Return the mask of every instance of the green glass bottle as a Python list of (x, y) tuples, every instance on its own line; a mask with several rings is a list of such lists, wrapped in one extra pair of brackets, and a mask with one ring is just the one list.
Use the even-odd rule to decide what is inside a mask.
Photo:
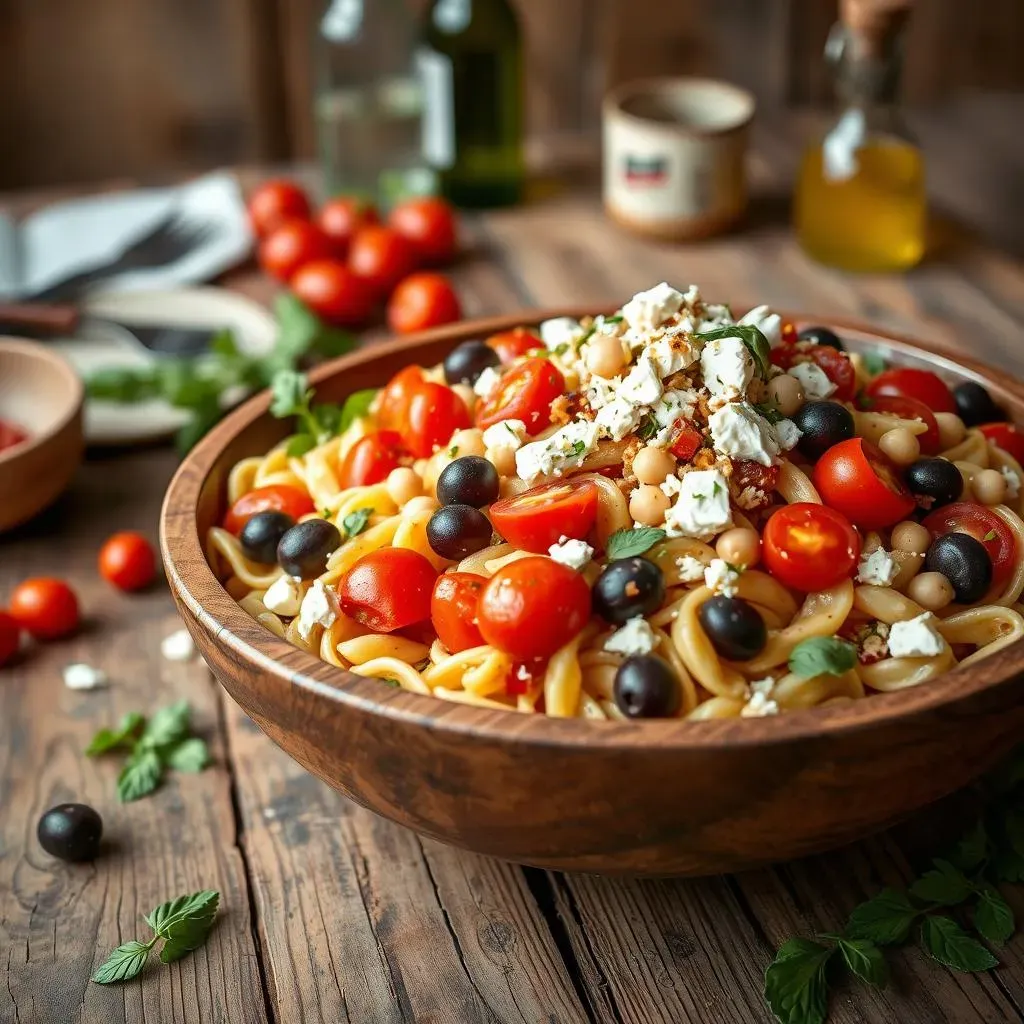
[(441, 193), (456, 205), (470, 207), (511, 205), (522, 198), (524, 178), (523, 143), (523, 71), (521, 31), (509, 0), (433, 0), (427, 13), (420, 65), (425, 91), (424, 148), (426, 159), (436, 170)]

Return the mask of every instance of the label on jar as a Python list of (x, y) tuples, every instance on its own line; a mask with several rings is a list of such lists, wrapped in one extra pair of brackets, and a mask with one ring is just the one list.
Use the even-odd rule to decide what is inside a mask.
[(422, 146), (424, 159), (432, 166), (439, 169), (451, 168), (455, 161), (455, 131), (453, 75), (451, 58), (427, 47), (421, 47), (417, 53), (417, 63), (423, 84), (424, 106), (422, 126)]

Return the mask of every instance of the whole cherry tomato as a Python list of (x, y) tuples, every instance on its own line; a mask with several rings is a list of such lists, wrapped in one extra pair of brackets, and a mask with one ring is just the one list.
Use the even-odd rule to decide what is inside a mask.
[(916, 507), (913, 497), (900, 477), (895, 465), (877, 447), (861, 438), (855, 437), (832, 446), (820, 458), (813, 469), (813, 482), (826, 505), (841, 512), (859, 527), (870, 530), (888, 526), (908, 517)]
[(0, 667), (11, 660), (20, 647), (21, 628), (16, 619), (6, 612), (0, 610)]
[(403, 434), (408, 430), (408, 409), (413, 396), (425, 383), (423, 372), (419, 366), (409, 365), (396, 373), (384, 388), (381, 395), (377, 417), (378, 422), (383, 428), (397, 431)]
[(271, 180), (262, 183), (250, 194), (247, 205), (250, 221), (257, 237), (261, 239), (288, 220), (308, 220), (310, 215), (310, 204), (305, 192), (293, 182), (285, 180)]
[(387, 321), (392, 330), (402, 334), (410, 333), (453, 322), (461, 318), (463, 312), (457, 296), (446, 276), (436, 273), (423, 272), (412, 274), (402, 280), (394, 290), (387, 304)]
[(388, 219), (388, 225), (411, 242), (422, 262), (434, 264), (448, 262), (454, 257), (457, 248), (455, 212), (450, 204), (440, 197), (417, 197), (400, 202), (392, 210)]
[(584, 539), (595, 524), (598, 504), (597, 486), (591, 480), (575, 479), (543, 484), (520, 493), (494, 502), (490, 507), (490, 517), (495, 530), (508, 542), (523, 550), (544, 553), (563, 536), (575, 539)]
[(429, 561), (418, 552), (403, 548), (382, 548), (361, 557), (339, 581), (338, 594), (342, 610), (349, 616), (370, 629), (380, 632), (390, 632), (430, 618), (431, 597), (437, 573)]
[(332, 244), (319, 228), (310, 222), (293, 220), (276, 227), (261, 243), (258, 256), (260, 265), (265, 272), (287, 284), (299, 269), (306, 264), (317, 260), (328, 259), (332, 256)]
[(979, 429), (989, 441), (1006, 452), (1019, 463), (1024, 464), (1024, 433), (1015, 424), (1002, 422), (979, 425)]
[(349, 448), (340, 470), (340, 483), (343, 488), (368, 485), (381, 482), (386, 479), (389, 473), (400, 465), (401, 445), (402, 438), (396, 431), (376, 431), (364, 435)]
[(24, 581), (16, 587), (11, 597), (8, 611), (21, 627), (38, 640), (56, 639), (72, 633), (79, 625), (79, 605), (75, 594), (65, 581), (52, 578), (35, 578)]
[(568, 642), (585, 626), (590, 616), (591, 600), (589, 587), (580, 573), (549, 558), (537, 556), (520, 559), (503, 567), (487, 582), (481, 595), (477, 613), (481, 633), (486, 642), (520, 660), (548, 657)]
[(460, 572), (447, 572), (438, 577), (434, 585), (431, 603), (431, 620), (438, 637), (451, 654), (484, 644), (477, 618), (479, 598), (487, 579), (476, 574)]
[(367, 284), (346, 265), (335, 259), (323, 259), (305, 263), (292, 276), (290, 286), (295, 295), (325, 321), (342, 326), (359, 326), (367, 320), (374, 307), (374, 296)]
[(314, 511), (315, 507), (311, 498), (303, 491), (289, 485), (270, 485), (250, 491), (238, 498), (226, 515), (223, 524), (225, 530), (237, 536), (250, 518), (258, 513), (266, 511), (282, 511), (296, 520)]
[(415, 457), (429, 457), (436, 447), (447, 443), (455, 431), (470, 426), (469, 414), (461, 398), (452, 389), (438, 383), (426, 382), (412, 394), (408, 409), (406, 429), (401, 433), (407, 447)]
[(347, 256), (351, 241), (357, 231), (366, 226), (379, 223), (377, 211), (373, 204), (357, 196), (337, 196), (324, 203), (317, 216), (317, 223), (321, 229), (333, 242), (337, 256), (342, 257)]
[(864, 394), (858, 402), (858, 406), (868, 411), (891, 414), (906, 419), (914, 419), (922, 421), (928, 429), (923, 433), (916, 435), (923, 454), (928, 455), (938, 454), (941, 446), (938, 425), (934, 415), (930, 408), (918, 399), (901, 395), (885, 395), (873, 396)]
[(945, 412), (958, 413), (955, 400), (950, 389), (940, 377), (932, 371), (908, 367), (898, 367), (883, 371), (869, 382), (865, 390), (868, 396), (901, 396), (913, 398), (922, 402), (934, 412)]
[(121, 532), (111, 536), (103, 545), (99, 554), (99, 570), (102, 577), (120, 589), (126, 591), (140, 590), (152, 583), (156, 575), (156, 557), (152, 546), (143, 535), (133, 532)]
[(797, 503), (784, 506), (770, 516), (764, 529), (762, 539), (762, 561), (769, 572), (785, 585), (806, 592), (828, 589), (851, 575), (858, 563), (861, 546), (859, 535), (845, 516), (832, 508), (812, 503)]
[(856, 391), (856, 374), (848, 355), (828, 346), (800, 343), (793, 345), (784, 345), (772, 350), (772, 363), (787, 370), (800, 363), (812, 363), (818, 366), (835, 386), (836, 390), (830, 397), (836, 401), (853, 401)]
[(498, 333), (487, 338), (485, 343), (497, 352), (502, 363), (507, 365), (531, 351), (545, 348), (542, 339), (533, 331), (524, 327), (517, 327), (510, 330)]
[(973, 502), (956, 502), (937, 509), (924, 518), (921, 524), (931, 532), (933, 539), (951, 532), (959, 532), (969, 534), (984, 545), (992, 561), (994, 582), (998, 583), (1007, 579), (1015, 567), (1017, 559), (1016, 545), (1013, 533), (1007, 524), (994, 512), (987, 507)]
[(476, 408), (476, 425), (483, 430), (505, 419), (518, 419), (525, 422), (528, 434), (534, 434), (550, 423), (550, 404), (565, 391), (565, 379), (547, 357), (533, 357), (517, 365), (505, 373), (497, 386), (490, 394), (479, 401)]
[(417, 261), (415, 251), (409, 242), (394, 230), (383, 226), (369, 225), (359, 230), (352, 239), (348, 256), (349, 267), (358, 275), (363, 278), (378, 297), (388, 296), (399, 281), (415, 269)]

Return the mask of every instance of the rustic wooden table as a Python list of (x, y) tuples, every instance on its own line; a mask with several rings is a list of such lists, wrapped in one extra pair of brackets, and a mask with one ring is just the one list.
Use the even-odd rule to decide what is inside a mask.
[[(166, 588), (129, 598), (99, 582), (94, 567), (98, 545), (114, 529), (134, 528), (155, 536), (161, 495), (178, 459), (166, 448), (92, 454), (64, 499), (30, 526), (0, 538), (0, 599), (24, 576), (53, 573), (74, 581), (89, 617), (75, 639), (34, 651), (0, 678), (0, 1020), (19, 1024), (221, 1022), (450, 1022), (747, 1024), (771, 1019), (761, 997), (762, 973), (776, 946), (790, 936), (838, 929), (853, 906), (885, 885), (900, 885), (961, 819), (955, 799), (893, 831), (831, 854), (748, 874), (694, 881), (625, 881), (554, 874), (475, 857), (417, 837), (344, 800), (281, 753), (220, 690), (201, 663), (173, 664), (160, 658), (159, 642), (179, 625)], [(752, 165), (758, 196), (748, 228), (735, 236), (688, 248), (651, 244), (620, 234), (605, 222), (593, 192), (581, 187), (467, 221), (471, 252), (455, 272), (469, 315), (535, 305), (620, 300), (658, 280), (700, 283), (707, 295), (864, 318), (981, 355), (1010, 372), (1024, 372), (1024, 270), (1008, 249), (1024, 244), (1022, 198), (1024, 98), (966, 104), (917, 122), (929, 152), (935, 203), (958, 220), (944, 221), (936, 255), (907, 277), (851, 277), (810, 264), (793, 242), (784, 213), (799, 123), (761, 124)], [(1024, 939), (1002, 950), (1002, 967), (983, 976), (947, 972), (912, 948), (894, 955), (894, 980), (889, 989), (841, 988), (832, 1002), (832, 1021), (982, 1024), (1024, 1020)], [(202, 775), (175, 776), (153, 797), (124, 806), (114, 800), (116, 765), (81, 755), (93, 731), (131, 709), (152, 709), (187, 698), (216, 760)], [(89, 975), (111, 948), (139, 934), (140, 915), (170, 896), (205, 887), (221, 890), (223, 912), (207, 946), (170, 968), (152, 964), (140, 980), (109, 988), (88, 983)], [(108, 838), (105, 855), (91, 865), (70, 866), (46, 856), (35, 842), (35, 823), (45, 808), (73, 798), (101, 810)], [(110, 687), (83, 694), (63, 687), (60, 668), (75, 659), (99, 665), (111, 675)], [(228, 284), (266, 298), (266, 282), (249, 270), (233, 275)], [(665, 798), (683, 800), (700, 779), (666, 780)], [(1024, 892), (1009, 892), (1019, 918), (1024, 912)]]

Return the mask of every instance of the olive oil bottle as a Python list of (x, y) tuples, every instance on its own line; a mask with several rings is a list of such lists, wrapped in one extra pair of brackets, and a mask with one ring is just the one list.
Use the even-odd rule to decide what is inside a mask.
[(425, 158), (437, 174), (440, 193), (457, 205), (473, 208), (515, 204), (522, 197), (524, 178), (523, 145), (523, 64), (520, 26), (509, 0), (433, 0), (427, 12), (420, 63), (425, 99), (423, 142)]

